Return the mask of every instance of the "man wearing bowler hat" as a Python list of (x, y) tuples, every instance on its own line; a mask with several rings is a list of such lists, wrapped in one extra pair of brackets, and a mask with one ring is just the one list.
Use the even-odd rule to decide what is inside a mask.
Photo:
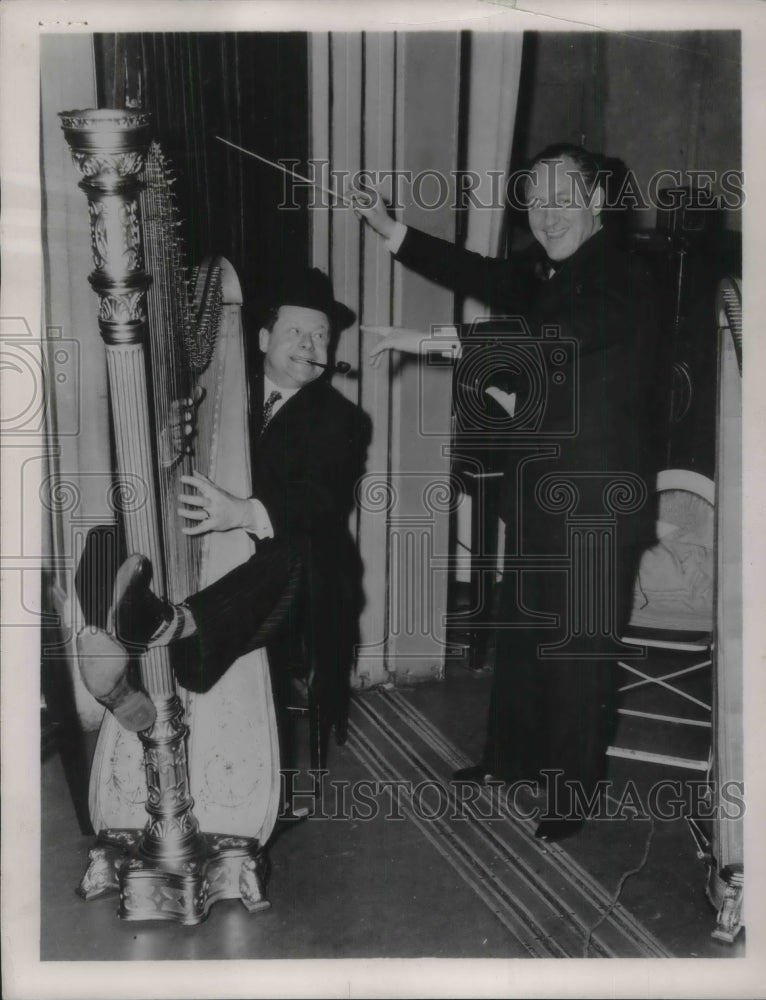
[[(334, 340), (355, 318), (349, 309), (334, 300), (330, 279), (316, 268), (285, 280), (257, 336), (261, 362), (251, 382), (252, 497), (234, 497), (198, 472), (182, 479), (189, 489), (179, 497), (184, 534), (244, 528), (256, 538), (256, 553), (247, 561), (179, 605), (173, 605), (151, 591), (152, 567), (147, 557), (134, 553), (121, 566), (114, 585), (110, 622), (115, 640), (132, 650), (177, 643), (173, 664), (179, 682), (190, 691), (208, 691), (239, 656), (291, 633), (301, 637), (314, 689), (325, 708), (324, 729), (337, 722), (338, 687), (348, 680), (360, 604), (360, 571), (356, 547), (347, 527), (369, 435), (369, 419), (329, 383)], [(147, 695), (126, 686), (127, 654), (123, 665), (121, 657), (86, 658), (82, 676), (87, 687), (128, 729), (144, 728), (153, 708)]]

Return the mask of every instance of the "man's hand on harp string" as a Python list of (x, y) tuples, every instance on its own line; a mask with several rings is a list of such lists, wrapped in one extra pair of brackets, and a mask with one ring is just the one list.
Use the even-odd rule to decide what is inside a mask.
[(251, 500), (234, 496), (215, 484), (195, 469), (193, 476), (182, 476), (180, 481), (196, 490), (197, 494), (183, 493), (178, 498), (182, 506), (178, 508), (179, 516), (196, 523), (181, 529), (185, 535), (198, 535), (213, 531), (226, 531), (236, 528), (252, 529), (252, 505)]
[(162, 468), (169, 468), (175, 465), (185, 456), (193, 453), (193, 443), (196, 432), (197, 411), (205, 393), (198, 385), (190, 397), (173, 400), (170, 405), (168, 423), (161, 431), (159, 437), (159, 458)]

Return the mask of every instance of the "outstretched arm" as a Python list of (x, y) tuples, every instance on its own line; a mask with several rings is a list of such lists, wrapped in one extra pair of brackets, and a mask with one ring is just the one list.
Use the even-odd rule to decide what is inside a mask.
[(374, 190), (367, 192), (352, 188), (349, 192), (355, 214), (358, 218), (363, 220), (377, 233), (385, 239), (389, 239), (393, 233), (396, 225), (395, 221), (389, 214), (380, 194)]
[(414, 355), (423, 355), (429, 353), (436, 353), (449, 357), (459, 356), (460, 345), (456, 327), (439, 327), (439, 332), (430, 334), (423, 331), (393, 326), (361, 326), (362, 330), (378, 335), (382, 338), (372, 349), (369, 356), (371, 365), (377, 367), (384, 353), (395, 350)]
[(506, 309), (512, 304), (521, 308), (528, 291), (528, 275), (525, 268), (519, 268), (509, 260), (486, 257), (459, 247), (452, 243), (398, 223), (391, 217), (379, 193), (350, 189), (349, 194), (357, 217), (365, 222), (382, 238), (391, 242), (390, 248), (398, 261), (407, 267), (459, 293), (474, 297), (490, 306)]
[[(382, 339), (374, 346), (369, 355), (371, 366), (377, 367), (384, 353), (395, 350), (410, 354), (421, 355), (432, 352), (454, 358), (460, 356), (460, 344), (455, 327), (442, 328), (446, 335), (436, 337), (423, 332), (406, 328), (363, 326), (363, 330), (380, 335)], [(489, 397), (493, 399), (512, 417), (515, 412), (517, 394), (507, 392), (495, 386), (489, 386), (484, 390)], [(451, 335), (447, 335), (445, 331), (451, 331)]]

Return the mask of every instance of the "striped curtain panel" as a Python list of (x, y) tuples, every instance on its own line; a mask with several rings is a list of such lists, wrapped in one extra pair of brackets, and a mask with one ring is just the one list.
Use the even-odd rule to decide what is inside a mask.
[[(508, 171), (521, 64), (521, 35), (410, 32), (393, 34), (315, 34), (310, 37), (310, 153), (316, 177), (337, 190), (358, 171), (443, 172), (454, 193), (454, 173), (459, 167), (484, 174)], [(450, 536), (449, 510), (428, 505), (441, 483), (449, 495), (449, 438), (451, 418), (451, 369), (392, 358), (375, 370), (366, 363), (371, 342), (357, 325), (343, 335), (337, 356), (358, 371), (357, 379), (335, 378), (338, 389), (360, 404), (373, 419), (373, 438), (367, 461), (369, 496), (363, 490), (356, 532), (365, 569), (365, 597), (356, 683), (363, 687), (386, 680), (441, 677), (444, 665), (447, 587), (456, 543)], [(402, 325), (426, 330), (431, 323), (450, 323), (461, 316), (461, 305), (450, 293), (395, 264), (379, 239), (339, 201), (324, 200), (309, 211), (312, 263), (331, 274), (337, 296), (354, 309), (363, 325)], [(468, 247), (494, 255), (500, 250), (504, 208), (456, 210), (452, 199), (432, 209), (419, 205), (405, 183), (400, 190), (404, 210), (397, 215), (405, 222), (454, 241), (460, 235)], [(477, 189), (484, 202), (488, 180)]]

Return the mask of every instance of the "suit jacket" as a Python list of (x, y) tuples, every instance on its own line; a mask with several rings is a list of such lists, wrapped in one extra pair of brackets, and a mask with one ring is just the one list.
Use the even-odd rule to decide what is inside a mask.
[(309, 661), (302, 663), (328, 695), (325, 700), (331, 713), (350, 669), (361, 601), (361, 574), (359, 558), (348, 525), (369, 434), (369, 418), (333, 388), (324, 377), (303, 387), (281, 407), (261, 436), (262, 410), (262, 378), (259, 367), (251, 384), (252, 494), (264, 503), (274, 528), (274, 538), (257, 542), (255, 554), (215, 582), (187, 598), (197, 626), (196, 634), (176, 644), (174, 668), (181, 683), (192, 691), (207, 691), (237, 657), (252, 649), (301, 634), (306, 643)]
[[(622, 473), (641, 482), (650, 498), (659, 461), (659, 444), (666, 414), (668, 380), (661, 363), (656, 291), (643, 261), (620, 250), (604, 228), (589, 239), (548, 278), (539, 247), (508, 260), (486, 258), (409, 228), (396, 257), (405, 265), (461, 293), (483, 299), (494, 313), (522, 317), (529, 337), (539, 345), (538, 383), (520, 366), (504, 388), (518, 392), (516, 413), (527, 412), (534, 418), (517, 431), (519, 438), (539, 441), (541, 456), (519, 470), (518, 453), (508, 446), (514, 435), (506, 436), (506, 467), (501, 512), (512, 531), (519, 511), (524, 512), (520, 530), (527, 547), (560, 551), (565, 536), (564, 517), (545, 508), (538, 491), (548, 473), (564, 475), (577, 487), (579, 513), (603, 515), (605, 481)], [(652, 503), (625, 517), (615, 512), (623, 542), (642, 541), (651, 537)], [(497, 347), (503, 348), (503, 325), (493, 324)], [(553, 354), (556, 339), (569, 345), (565, 356)], [(552, 444), (555, 454), (542, 457), (542, 451)], [(553, 327), (557, 332), (553, 338), (544, 336)]]
[(332, 387), (326, 375), (304, 386), (281, 406), (262, 433), (263, 379), (260, 363), (251, 374), (251, 406), (252, 495), (264, 504), (273, 526), (275, 542), (286, 539), (303, 552), (302, 628), (311, 645), (314, 665), (326, 676), (342, 673), (350, 666), (361, 606), (361, 565), (357, 548), (349, 529), (349, 518), (354, 506), (356, 484), (362, 472), (371, 429), (369, 417)]
[(263, 387), (262, 371), (256, 369), (251, 380), (251, 449), (252, 495), (263, 503), (268, 512), (277, 538), (287, 535), (309, 537), (314, 545), (331, 551), (343, 539), (349, 539), (348, 520), (354, 505), (354, 488), (362, 469), (369, 435), (369, 420), (358, 408), (333, 388), (325, 375), (303, 387), (282, 405), (262, 433)]

